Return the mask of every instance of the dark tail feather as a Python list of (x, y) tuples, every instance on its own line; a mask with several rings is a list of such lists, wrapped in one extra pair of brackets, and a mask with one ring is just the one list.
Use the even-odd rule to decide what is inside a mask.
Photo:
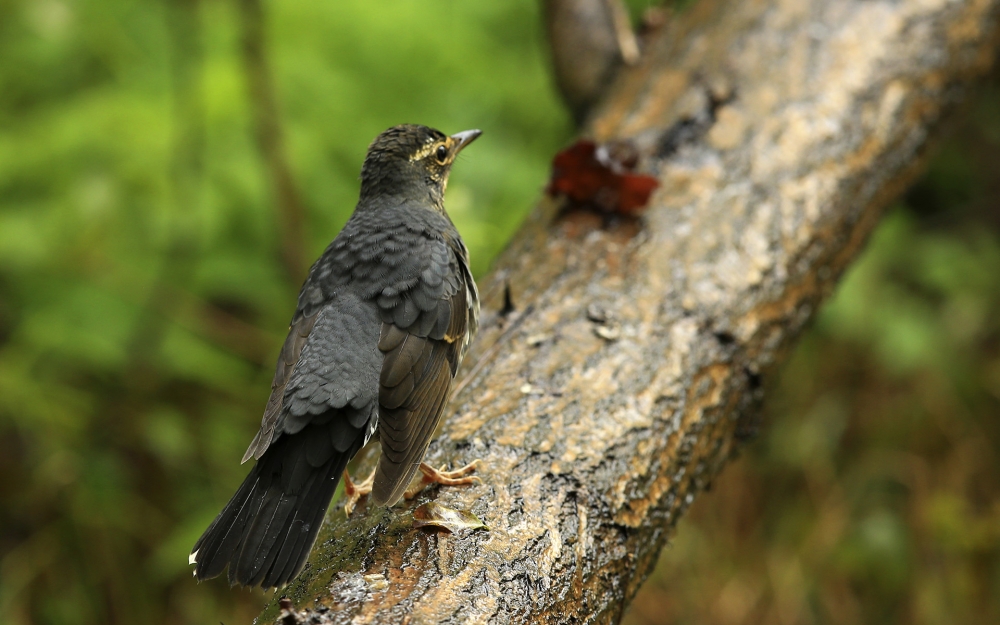
[[(330, 443), (328, 453), (316, 453), (316, 436), (329, 440), (328, 429), (313, 426), (295, 435), (282, 435), (255, 465), (236, 493), (194, 546), (190, 560), (196, 564), (195, 575), (200, 581), (217, 576), (229, 565), (229, 583), (247, 586), (277, 587), (285, 585), (300, 572), (312, 547), (340, 477), (353, 453), (339, 453)], [(306, 444), (312, 447), (307, 454)]]

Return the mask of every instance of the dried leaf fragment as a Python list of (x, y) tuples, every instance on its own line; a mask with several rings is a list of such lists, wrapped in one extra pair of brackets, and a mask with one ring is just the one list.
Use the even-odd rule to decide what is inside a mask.
[(549, 195), (567, 197), (571, 208), (596, 210), (596, 212), (638, 216), (646, 206), (653, 191), (660, 185), (655, 177), (634, 172), (639, 164), (639, 154), (631, 142), (622, 140), (600, 145), (591, 140), (582, 139), (554, 156), (551, 179), (546, 190)]
[(368, 584), (369, 590), (373, 592), (377, 592), (382, 591), (388, 588), (389, 584), (384, 575), (382, 574), (370, 574), (363, 576), (364, 581)]
[(279, 621), (281, 625), (298, 625), (304, 621), (296, 611), (294, 605), (291, 600), (286, 597), (282, 597), (279, 601), (280, 611), (280, 617)]
[(540, 346), (550, 339), (550, 335), (543, 333), (539, 333), (527, 337), (526, 342), (529, 346), (534, 347), (538, 347)]
[(478, 517), (466, 510), (458, 510), (432, 501), (424, 504), (415, 509), (413, 515), (413, 527), (420, 528), (440, 529), (451, 532), (463, 529), (489, 529)]
[(621, 325), (615, 321), (607, 324), (598, 326), (594, 328), (594, 333), (599, 337), (610, 342), (618, 340), (621, 336)]
[(606, 309), (598, 303), (592, 303), (588, 305), (586, 312), (587, 319), (596, 323), (607, 323), (612, 317)]

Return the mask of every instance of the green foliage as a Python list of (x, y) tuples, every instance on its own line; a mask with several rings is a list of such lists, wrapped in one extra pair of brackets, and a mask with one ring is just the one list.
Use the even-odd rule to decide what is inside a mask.
[[(241, 45), (241, 3), (235, 0), (0, 0), (0, 475), (0, 621), (11, 623), (249, 622), (264, 603), (260, 594), (231, 591), (222, 579), (198, 586), (191, 579), (186, 553), (246, 473), (237, 462), (258, 425), (279, 348), (299, 287), (287, 280), (281, 263), (275, 202), (254, 133)], [(316, 258), (354, 208), (361, 159), (371, 138), (390, 125), (415, 121), (453, 132), (478, 126), (485, 134), (457, 165), (448, 194), (449, 209), (472, 251), (475, 271), (482, 272), (524, 215), (544, 181), (549, 155), (569, 137), (570, 127), (548, 84), (536, 2), (286, 1), (265, 3), (268, 52), (281, 109), (287, 156), (308, 212), (305, 257)]]

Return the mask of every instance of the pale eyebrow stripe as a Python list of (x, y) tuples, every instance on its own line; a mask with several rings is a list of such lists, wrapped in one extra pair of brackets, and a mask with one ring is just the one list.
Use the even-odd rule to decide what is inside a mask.
[(409, 161), (413, 162), (424, 158), (440, 145), (447, 145), (447, 140), (443, 141), (439, 140), (433, 140), (410, 157)]
[(423, 148), (412, 155), (409, 160), (412, 162), (423, 158), (430, 154), (433, 148), (436, 147), (436, 141), (435, 143), (427, 144)]

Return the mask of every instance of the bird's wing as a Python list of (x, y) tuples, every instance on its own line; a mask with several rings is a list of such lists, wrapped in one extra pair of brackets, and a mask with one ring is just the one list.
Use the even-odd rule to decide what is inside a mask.
[(342, 470), (374, 431), (378, 413), (377, 392), (382, 355), (378, 350), (380, 319), (376, 307), (346, 289), (315, 305), (307, 314), (297, 313), (278, 361), (271, 394), (260, 430), (244, 457), (258, 460), (238, 491), (198, 541), (191, 555), (199, 580), (216, 576), (228, 565), (230, 583), (269, 587), (284, 585), (299, 573), (314, 541)]
[(285, 389), (292, 370), (299, 359), (302, 349), (314, 326), (319, 314), (318, 310), (308, 316), (299, 316), (292, 322), (278, 358), (270, 396), (266, 405), (260, 428), (241, 460), (242, 464), (251, 458), (259, 459), (270, 444), (283, 403)]
[(244, 462), (252, 457), (259, 459), (273, 442), (282, 434), (294, 434), (311, 424), (320, 425), (328, 423), (335, 449), (341, 453), (353, 446), (361, 434), (368, 438), (375, 426), (368, 419), (375, 413), (376, 389), (381, 356), (377, 349), (379, 321), (376, 309), (348, 292), (344, 292), (310, 314), (298, 316), (294, 319), (278, 360), (271, 395), (268, 401), (260, 429), (244, 456)]
[(422, 261), (419, 277), (405, 290), (385, 293), (376, 299), (383, 322), (377, 348), (384, 354), (379, 381), (379, 416), (378, 431), (382, 449), (371, 496), (374, 503), (381, 505), (394, 503), (402, 495), (416, 471), (442, 415), (450, 394), (451, 384), (466, 349), (478, 310), (478, 296), (468, 270), (464, 247), (457, 241), (424, 239), (410, 252)]

